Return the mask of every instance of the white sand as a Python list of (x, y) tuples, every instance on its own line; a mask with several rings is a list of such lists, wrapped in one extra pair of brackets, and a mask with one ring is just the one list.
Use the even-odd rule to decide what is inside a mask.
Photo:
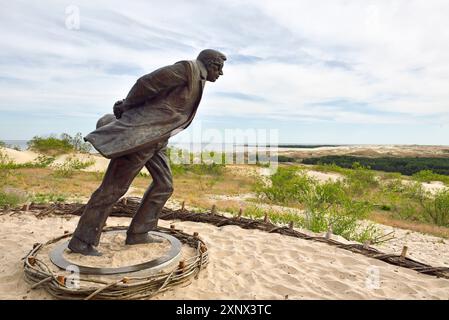
[[(160, 294), (156, 299), (449, 299), (449, 280), (432, 277), (324, 244), (255, 230), (245, 230), (235, 226), (216, 227), (208, 224), (176, 221), (176, 226), (189, 233), (197, 231), (206, 242), (210, 251), (210, 265), (189, 285)], [(23, 278), (21, 258), (29, 251), (35, 242), (44, 242), (53, 237), (63, 234), (65, 230), (72, 231), (78, 222), (78, 217), (47, 217), (38, 220), (32, 213), (20, 213), (12, 217), (8, 214), (0, 216), (0, 299), (52, 299), (43, 289), (31, 290)], [(129, 218), (110, 218), (107, 225), (129, 225)], [(160, 225), (167, 227), (171, 221), (160, 221)], [(424, 243), (420, 250), (428, 249)]]
[(39, 155), (37, 153), (30, 151), (18, 151), (13, 149), (7, 148), (0, 148), (0, 151), (8, 157), (8, 158), (16, 163), (23, 164), (21, 163), (31, 162), (38, 158)]

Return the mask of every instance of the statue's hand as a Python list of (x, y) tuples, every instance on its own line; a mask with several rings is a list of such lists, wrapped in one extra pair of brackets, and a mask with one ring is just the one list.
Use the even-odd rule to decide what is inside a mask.
[(117, 119), (121, 118), (123, 111), (124, 113), (124, 107), (123, 109), (124, 103), (124, 99), (116, 102), (113, 107), (113, 112), (115, 116)]

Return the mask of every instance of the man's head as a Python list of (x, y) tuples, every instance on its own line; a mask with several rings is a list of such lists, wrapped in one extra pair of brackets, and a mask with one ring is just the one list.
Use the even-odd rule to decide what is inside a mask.
[(218, 51), (210, 49), (205, 50), (201, 51), (197, 58), (197, 60), (201, 61), (205, 66), (207, 70), (207, 81), (215, 82), (218, 77), (223, 74), (222, 68), (225, 60), (226, 62), (226, 56)]

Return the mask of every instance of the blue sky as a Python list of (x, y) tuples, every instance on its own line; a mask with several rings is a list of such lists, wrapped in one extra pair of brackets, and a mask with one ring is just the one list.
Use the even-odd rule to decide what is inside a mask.
[[(111, 111), (114, 102), (125, 97), (137, 78), (158, 68), (180, 60), (193, 59), (204, 47), (222, 50), (228, 57), (223, 76), (215, 83), (207, 83), (201, 104), (195, 120), (204, 128), (223, 130), (230, 128), (278, 129), (280, 143), (401, 144), (449, 144), (449, 1), (388, 0), (247, 1), (18, 1), (2, 1), (0, 21), (0, 140), (24, 139), (52, 133), (89, 133), (100, 116)], [(189, 129), (180, 134), (180, 138), (189, 134)]]

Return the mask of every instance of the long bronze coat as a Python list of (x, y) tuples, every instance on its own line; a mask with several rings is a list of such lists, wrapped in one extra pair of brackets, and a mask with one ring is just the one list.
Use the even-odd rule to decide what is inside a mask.
[(159, 69), (138, 79), (125, 100), (127, 104), (134, 105), (131, 109), (123, 113), (120, 119), (115, 119), (87, 135), (84, 139), (92, 144), (97, 151), (107, 158), (113, 158), (137, 151), (164, 140), (188, 127), (193, 119), (201, 99), (207, 71), (202, 63), (196, 59), (192, 61), (182, 61)]

